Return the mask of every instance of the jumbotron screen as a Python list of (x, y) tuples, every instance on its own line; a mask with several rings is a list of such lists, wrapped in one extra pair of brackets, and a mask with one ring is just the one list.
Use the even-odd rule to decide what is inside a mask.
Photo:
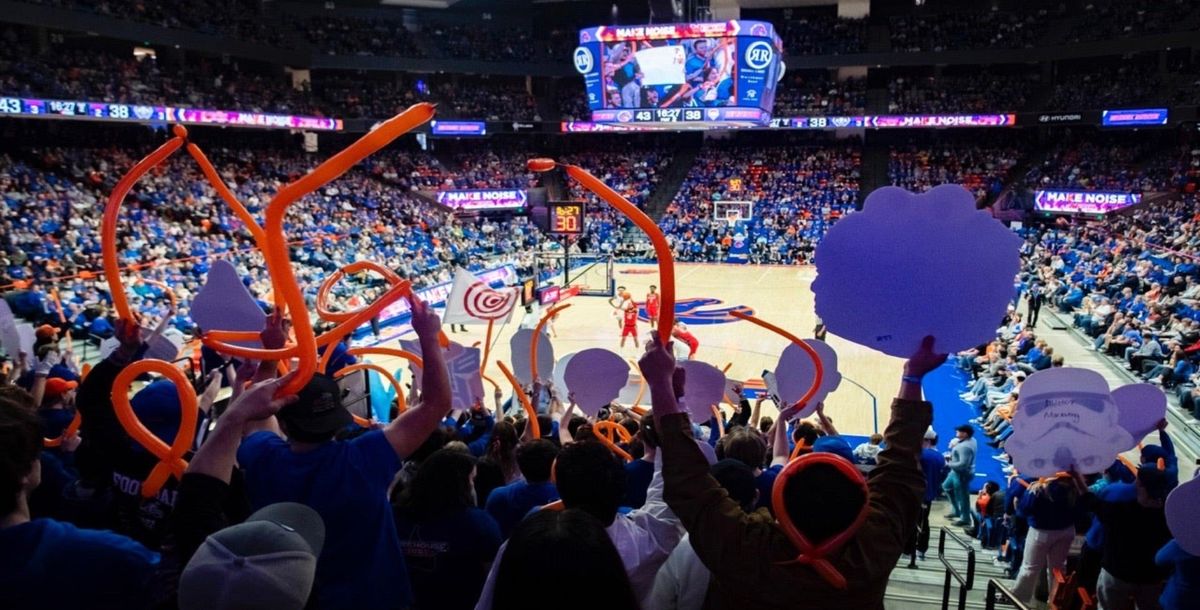
[(580, 30), (580, 45), (574, 52), (574, 67), (584, 78), (593, 123), (693, 123), (746, 122), (762, 125), (770, 119), (777, 83), (782, 76), (782, 43), (771, 24), (763, 22), (732, 20), (727, 22), (628, 26), (601, 26)]

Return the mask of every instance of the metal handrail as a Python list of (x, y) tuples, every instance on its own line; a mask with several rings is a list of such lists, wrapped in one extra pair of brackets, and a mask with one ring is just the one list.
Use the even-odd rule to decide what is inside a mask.
[[(975, 551), (972, 545), (946, 528), (942, 526), (938, 546), (938, 559), (946, 569), (941, 610), (948, 610), (952, 578), (959, 583), (959, 597), (957, 606), (958, 610), (965, 610), (967, 594), (973, 587), (975, 572)], [(965, 576), (945, 558), (945, 544), (948, 536), (958, 545), (967, 551), (967, 571)]]
[(843, 375), (841, 380), (846, 381), (863, 390), (872, 400), (873, 422), (873, 427), (874, 433), (879, 433), (878, 416), (878, 400), (875, 394), (873, 393), (861, 384), (847, 376)]
[(995, 579), (989, 579), (987, 587), (987, 598), (985, 602), (985, 606), (986, 610), (995, 610), (997, 604), (1001, 599), (1005, 600), (1008, 606), (1012, 606), (1017, 610), (1030, 610), (1028, 606), (1018, 599), (1015, 596), (1007, 587)]

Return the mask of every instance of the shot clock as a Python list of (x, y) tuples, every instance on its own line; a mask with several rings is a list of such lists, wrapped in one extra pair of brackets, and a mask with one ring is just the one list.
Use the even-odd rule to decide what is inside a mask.
[(549, 233), (556, 235), (578, 235), (583, 232), (584, 214), (584, 202), (552, 202), (549, 208)]

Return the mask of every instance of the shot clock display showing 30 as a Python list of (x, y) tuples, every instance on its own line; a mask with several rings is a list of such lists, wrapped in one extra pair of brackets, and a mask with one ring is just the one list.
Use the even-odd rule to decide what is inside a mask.
[(579, 235), (583, 233), (584, 211), (584, 202), (552, 202), (549, 207), (549, 232), (554, 235)]

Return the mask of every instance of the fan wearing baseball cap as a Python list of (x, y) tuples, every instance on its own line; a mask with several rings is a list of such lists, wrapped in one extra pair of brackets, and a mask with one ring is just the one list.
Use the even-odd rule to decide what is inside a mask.
[(260, 608), (283, 610), (304, 608), (312, 591), (318, 558), (324, 546), (326, 529), (321, 517), (311, 507), (291, 502), (281, 502), (264, 507), (253, 514), (244, 522), (220, 530), (210, 535), (193, 555), (180, 576), (177, 602), (181, 610), (226, 610)]
[(147, 594), (161, 558), (132, 539), (107, 531), (83, 529), (68, 523), (46, 518), (31, 519), (30, 494), (41, 484), (42, 469), (38, 458), (43, 442), (32, 396), (17, 387), (0, 387), (0, 600), (6, 610), (38, 609), (48, 607), (133, 609), (147, 607), (152, 599)]
[(386, 491), (402, 463), (434, 431), (450, 409), (450, 386), (447, 368), (439, 341), (440, 320), (427, 304), (415, 297), (411, 299), (412, 325), (419, 338), (424, 358), (421, 400), (389, 424), (346, 441), (334, 440), (334, 434), (351, 424), (352, 418), (341, 403), (341, 392), (332, 378), (315, 375), (294, 402), (282, 408), (276, 416), (247, 424), (237, 460), (245, 475), (246, 488), (252, 507), (260, 508), (280, 502), (298, 502), (314, 509), (326, 523), (327, 535), (316, 566), (317, 605), (324, 609), (405, 608), (414, 600)]

